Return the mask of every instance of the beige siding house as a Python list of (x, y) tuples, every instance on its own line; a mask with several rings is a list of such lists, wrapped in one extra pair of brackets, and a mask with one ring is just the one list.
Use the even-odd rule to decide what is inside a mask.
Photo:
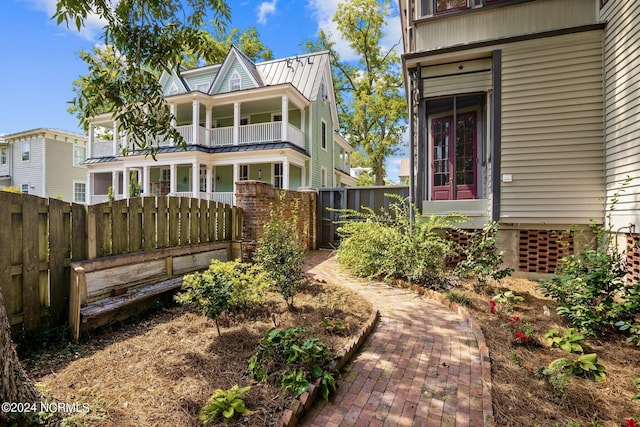
[(40, 128), (4, 136), (4, 142), (0, 141), (0, 187), (14, 186), (20, 189), (23, 193), (33, 194), (41, 197), (56, 198), (71, 202), (86, 203), (86, 190), (87, 168), (82, 164), (86, 159), (87, 137), (81, 134), (55, 129)]
[[(469, 215), (468, 228), (478, 228), (491, 219), (502, 222), (501, 240), (508, 263), (522, 275), (552, 272), (564, 250), (557, 237), (574, 225), (587, 230), (591, 221), (604, 224), (611, 195), (620, 190), (627, 176), (632, 178), (613, 215), (616, 229), (639, 223), (640, 175), (637, 115), (640, 111), (638, 51), (640, 15), (635, 0), (400, 0), (405, 52), (403, 62), (411, 119), (411, 159), (416, 179), (411, 186), (413, 199), (425, 214), (456, 211)], [(579, 233), (566, 238), (578, 249)]]

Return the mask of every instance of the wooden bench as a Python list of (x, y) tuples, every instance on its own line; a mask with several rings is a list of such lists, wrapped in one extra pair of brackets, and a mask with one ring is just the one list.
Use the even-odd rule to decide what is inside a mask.
[(222, 242), (140, 252), (131, 254), (107, 257), (71, 263), (70, 297), (69, 302), (69, 321), (75, 341), (79, 338), (81, 332), (129, 317), (146, 309), (157, 301), (162, 295), (180, 288), (184, 274), (208, 268), (212, 259), (226, 260), (230, 259), (231, 243)]

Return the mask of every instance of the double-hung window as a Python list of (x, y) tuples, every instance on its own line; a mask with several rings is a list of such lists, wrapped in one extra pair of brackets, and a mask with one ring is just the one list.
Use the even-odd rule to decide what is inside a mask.
[(22, 160), (23, 161), (30, 161), (30, 142), (23, 142), (21, 146)]

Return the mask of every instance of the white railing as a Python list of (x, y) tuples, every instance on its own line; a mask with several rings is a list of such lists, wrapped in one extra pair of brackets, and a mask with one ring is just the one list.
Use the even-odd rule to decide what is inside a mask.
[(233, 145), (233, 127), (221, 127), (219, 128), (214, 128), (210, 130), (210, 139), (212, 147)]
[(305, 135), (301, 130), (294, 126), (289, 124), (288, 127), (288, 140), (294, 144), (304, 149), (305, 149)]
[(223, 203), (230, 205), (234, 205), (234, 193), (232, 192), (214, 192), (210, 194), (210, 200)]
[(94, 157), (109, 157), (114, 155), (113, 151), (113, 141), (95, 138), (91, 148), (92, 151), (91, 156)]
[(246, 144), (279, 141), (281, 140), (281, 122), (269, 122), (265, 123), (253, 124), (240, 126), (239, 133), (239, 144)]

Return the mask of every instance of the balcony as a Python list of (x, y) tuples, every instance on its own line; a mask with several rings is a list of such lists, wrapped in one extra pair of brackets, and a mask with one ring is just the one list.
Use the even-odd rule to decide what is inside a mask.
[[(287, 124), (286, 139), (282, 135), (282, 122), (269, 122), (238, 126), (238, 137), (237, 144), (234, 140), (234, 126), (207, 129), (202, 126), (198, 127), (197, 145), (213, 148), (240, 145), (245, 145), (287, 141), (305, 150), (305, 133), (291, 124)], [(114, 141), (94, 138), (92, 142), (91, 157), (96, 158), (113, 156), (118, 154), (114, 151)], [(188, 145), (195, 145), (194, 130), (193, 125), (184, 125), (175, 127)], [(148, 141), (149, 143), (159, 147), (171, 147), (175, 145), (173, 140)], [(134, 149), (133, 144), (127, 144), (129, 151)], [(126, 136), (122, 142), (126, 144)]]

